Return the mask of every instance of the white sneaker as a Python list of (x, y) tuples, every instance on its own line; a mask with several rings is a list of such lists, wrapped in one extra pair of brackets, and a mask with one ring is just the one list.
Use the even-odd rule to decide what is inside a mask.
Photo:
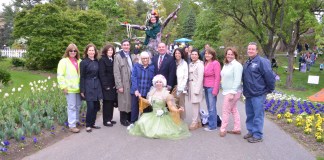
[(127, 128), (127, 130), (129, 130), (134, 127), (134, 124), (132, 122)]
[(211, 129), (208, 127), (204, 128), (205, 131), (216, 131), (217, 129), (218, 128), (212, 129)]

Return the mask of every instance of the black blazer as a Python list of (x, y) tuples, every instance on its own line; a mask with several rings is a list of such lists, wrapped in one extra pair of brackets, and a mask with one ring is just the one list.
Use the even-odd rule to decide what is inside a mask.
[(161, 74), (165, 77), (167, 81), (167, 85), (172, 87), (173, 88), (175, 84), (176, 76), (176, 64), (174, 58), (168, 54), (165, 54), (165, 55), (162, 62), (161, 67), (162, 68), (158, 69), (159, 55), (155, 55), (152, 59), (152, 63), (154, 64), (155, 69), (154, 71), (155, 75), (160, 74)]
[(103, 99), (106, 100), (110, 100), (117, 101), (117, 94), (115, 84), (113, 66), (113, 59), (111, 60), (105, 55), (103, 55), (101, 59), (99, 61), (99, 76), (101, 83), (103, 95)]

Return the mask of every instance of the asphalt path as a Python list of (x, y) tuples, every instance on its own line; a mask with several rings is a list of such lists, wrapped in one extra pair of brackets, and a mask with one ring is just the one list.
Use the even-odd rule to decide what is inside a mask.
[[(219, 136), (219, 130), (211, 132), (206, 132), (201, 128), (191, 132), (192, 134), (190, 138), (179, 140), (173, 140), (151, 139), (129, 135), (125, 127), (119, 123), (119, 112), (115, 109), (114, 118), (118, 123), (112, 127), (106, 127), (102, 125), (102, 119), (99, 115), (95, 123), (103, 128), (87, 133), (84, 128), (80, 133), (71, 135), (52, 145), (39, 151), (34, 154), (24, 158), (24, 160), (87, 160), (91, 159), (96, 160), (183, 160), (273, 160), (311, 160), (316, 158), (312, 154), (275, 124), (269, 120), (265, 118), (264, 137), (264, 142), (251, 144), (242, 138), (247, 132), (245, 126), (245, 104), (239, 101), (238, 106), (241, 118), (242, 135), (232, 135), (228, 134), (223, 138)], [(186, 110), (187, 115), (185, 122), (190, 125), (191, 109), (190, 104), (186, 103)], [(221, 106), (223, 97), (220, 93), (218, 96), (217, 107), (218, 114), (221, 114)], [(232, 116), (227, 130), (232, 130), (233, 125)], [(205, 102), (202, 102), (202, 107), (206, 109)]]

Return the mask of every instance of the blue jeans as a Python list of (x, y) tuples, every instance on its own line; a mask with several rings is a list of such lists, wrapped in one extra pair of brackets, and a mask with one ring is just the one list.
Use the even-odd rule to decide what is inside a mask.
[(246, 126), (249, 134), (251, 134), (256, 138), (263, 138), (263, 134), (264, 118), (264, 109), (263, 105), (266, 98), (266, 95), (260, 95), (262, 96), (252, 97), (246, 98), (245, 104), (246, 110), (246, 115), (247, 117), (246, 122)]
[(217, 127), (217, 112), (216, 108), (217, 96), (212, 95), (213, 87), (204, 87), (205, 92), (205, 96), (208, 112), (209, 116), (208, 117), (208, 125), (209, 129), (216, 129)]

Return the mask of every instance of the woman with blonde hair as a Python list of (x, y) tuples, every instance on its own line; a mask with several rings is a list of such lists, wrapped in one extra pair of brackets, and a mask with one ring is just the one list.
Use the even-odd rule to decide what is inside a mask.
[(240, 120), (240, 116), (237, 107), (237, 101), (239, 100), (242, 90), (241, 82), (243, 69), (242, 65), (236, 60), (238, 56), (237, 52), (235, 48), (226, 48), (225, 51), (225, 55), (224, 64), (223, 68), (221, 72), (221, 84), (223, 91), (224, 98), (223, 102), (222, 113), (222, 123), (220, 131), (220, 136), (223, 137), (226, 135), (226, 128), (228, 124), (228, 121), (230, 114), (233, 114), (234, 120), (234, 129), (230, 131), (227, 131), (227, 133), (234, 134), (241, 134)]
[(81, 105), (80, 88), (79, 89), (80, 81), (80, 63), (81, 61), (79, 51), (76, 45), (72, 43), (71, 42), (66, 49), (62, 59), (59, 62), (57, 70), (57, 78), (59, 86), (59, 87), (65, 95), (67, 101), (67, 105), (68, 121), (69, 130), (74, 133), (78, 133), (80, 130), (76, 127), (76, 123), (79, 122), (79, 113)]

